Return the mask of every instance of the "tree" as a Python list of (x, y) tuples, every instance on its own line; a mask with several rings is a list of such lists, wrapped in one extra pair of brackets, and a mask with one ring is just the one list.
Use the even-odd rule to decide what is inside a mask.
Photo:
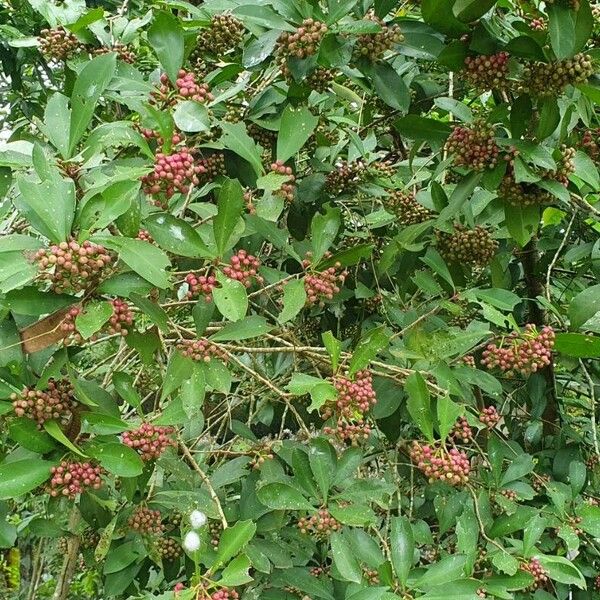
[(600, 590), (600, 452), (597, 421), (600, 344), (599, 144), (598, 8), (583, 0), (527, 2), (469, 0), (280, 2), (175, 2), (159, 5), (14, 0), (2, 8), (1, 49), (6, 104), (0, 159), (0, 411), (2, 422), (0, 477), (0, 586), (3, 598), (236, 600), (240, 598), (339, 600), (588, 599)]

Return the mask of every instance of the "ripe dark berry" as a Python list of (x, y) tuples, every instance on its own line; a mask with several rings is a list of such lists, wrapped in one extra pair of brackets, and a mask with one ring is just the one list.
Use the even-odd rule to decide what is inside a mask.
[(175, 440), (171, 437), (175, 430), (173, 427), (161, 426), (156, 426), (149, 423), (142, 423), (140, 427), (135, 430), (122, 433), (122, 440), (124, 444), (134, 449), (141, 457), (143, 461), (149, 461), (158, 459), (163, 452), (170, 446), (176, 446)]

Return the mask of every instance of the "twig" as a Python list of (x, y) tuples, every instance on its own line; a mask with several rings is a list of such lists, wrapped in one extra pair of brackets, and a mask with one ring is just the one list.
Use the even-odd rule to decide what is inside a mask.
[(546, 278), (545, 293), (546, 299), (550, 302), (551, 298), (550, 291), (550, 281), (553, 270), (563, 249), (568, 241), (571, 230), (577, 215), (577, 210), (575, 210), (567, 227), (565, 231), (562, 239), (560, 244), (549, 265), (546, 274)]
[(181, 438), (182, 437), (178, 436), (178, 443), (184, 455), (192, 467), (198, 474), (208, 489), (209, 494), (211, 497), (217, 508), (223, 528), (224, 529), (228, 528), (228, 523), (219, 499), (208, 477), (195, 460), (188, 448)]
[(57, 579), (57, 584), (52, 599), (55, 600), (66, 600), (69, 594), (70, 585), (76, 566), (80, 543), (80, 537), (73, 532), (80, 521), (81, 516), (77, 506), (73, 506), (69, 518), (68, 529), (71, 533), (67, 542), (67, 551), (62, 564), (61, 571)]

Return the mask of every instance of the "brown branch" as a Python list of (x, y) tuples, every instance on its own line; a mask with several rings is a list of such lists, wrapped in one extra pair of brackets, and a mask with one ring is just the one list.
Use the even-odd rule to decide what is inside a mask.
[(73, 532), (75, 530), (81, 518), (78, 508), (74, 505), (69, 516), (68, 530), (72, 534), (68, 536), (67, 545), (67, 551), (62, 564), (61, 571), (57, 579), (57, 584), (51, 600), (67, 600), (71, 582), (75, 569), (79, 552), (80, 542), (80, 537)]

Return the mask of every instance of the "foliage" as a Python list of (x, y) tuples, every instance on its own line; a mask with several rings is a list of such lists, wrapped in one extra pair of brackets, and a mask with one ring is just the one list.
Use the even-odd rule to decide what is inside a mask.
[(600, 589), (600, 452), (597, 428), (600, 343), (599, 79), (600, 7), (583, 0), (421, 0), (311, 0), (98, 3), (9, 0), (0, 9), (0, 40), (5, 106), (0, 161), (0, 409), (0, 537), (2, 598), (216, 600), (364, 600), (589, 599)]

